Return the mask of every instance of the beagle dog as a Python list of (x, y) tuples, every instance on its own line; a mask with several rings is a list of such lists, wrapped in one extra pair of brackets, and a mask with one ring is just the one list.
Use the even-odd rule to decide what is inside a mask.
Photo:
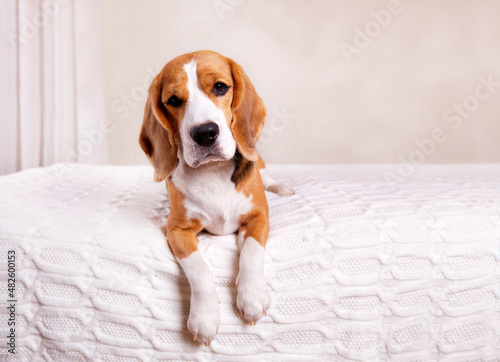
[(239, 272), (236, 280), (237, 288), (237, 305), (243, 317), (253, 325), (265, 315), (270, 305), (270, 299), (264, 274), (264, 252), (269, 230), (269, 211), (264, 189), (282, 195), (293, 194), (293, 190), (274, 181), (266, 172), (264, 163), (257, 152), (256, 145), (265, 121), (266, 111), (262, 100), (242, 68), (232, 60), (212, 51), (200, 51), (180, 56), (170, 61), (154, 79), (149, 89), (139, 143), (154, 168), (154, 179), (157, 183), (166, 180), (170, 207), (166, 228), (168, 244), (185, 273), (191, 288), (190, 310), (187, 327), (197, 340), (209, 345), (218, 331), (220, 322), (218, 297), (211, 272), (199, 250), (197, 236), (203, 229), (218, 236), (238, 232), (237, 245), (240, 253)]

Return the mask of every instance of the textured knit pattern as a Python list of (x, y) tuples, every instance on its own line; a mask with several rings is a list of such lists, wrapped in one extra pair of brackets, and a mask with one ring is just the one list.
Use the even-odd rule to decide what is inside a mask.
[[(395, 170), (389, 166), (269, 166), (270, 175), (295, 189), (295, 196), (281, 197), (268, 193), (271, 229), (266, 254), (265, 269), (272, 301), (268, 316), (252, 327), (239, 317), (236, 302), (237, 249), (234, 235), (219, 237), (201, 233), (200, 248), (213, 273), (221, 303), (221, 328), (209, 348), (194, 342), (186, 326), (189, 309), (189, 283), (169, 249), (162, 231), (169, 209), (165, 183), (154, 184), (151, 167), (60, 165), (30, 170), (0, 178), (0, 288), (2, 296), (0, 314), (1, 360), (40, 361), (257, 361), (261, 360), (306, 361), (390, 360), (395, 361), (497, 361), (500, 355), (499, 243), (500, 235), (500, 165), (421, 166), (412, 177), (388, 183), (384, 175)], [(17, 343), (16, 358), (8, 357), (4, 341), (7, 334), (6, 283), (7, 250), (16, 250)]]

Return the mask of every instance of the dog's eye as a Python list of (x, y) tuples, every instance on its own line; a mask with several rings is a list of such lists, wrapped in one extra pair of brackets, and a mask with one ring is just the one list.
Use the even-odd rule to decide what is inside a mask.
[(221, 82), (216, 82), (213, 88), (213, 93), (217, 96), (221, 96), (225, 94), (228, 91), (229, 87), (225, 84)]
[(182, 102), (176, 95), (172, 96), (168, 99), (167, 104), (173, 106), (173, 107), (177, 107), (181, 105), (182, 103)]

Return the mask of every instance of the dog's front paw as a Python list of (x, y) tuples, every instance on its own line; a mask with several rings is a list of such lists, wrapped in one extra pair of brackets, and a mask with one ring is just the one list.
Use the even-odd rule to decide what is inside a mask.
[(240, 310), (242, 316), (253, 325), (265, 315), (267, 315), (267, 311), (270, 305), (270, 298), (267, 290), (267, 286), (265, 278), (263, 275), (259, 276), (254, 274), (250, 276), (245, 273), (240, 271), (236, 281), (238, 286), (237, 306)]
[(203, 342), (207, 347), (215, 337), (218, 331), (220, 324), (219, 299), (217, 295), (206, 298), (206, 297), (199, 296), (196, 300), (191, 299), (191, 305), (189, 317), (187, 325), (189, 330), (193, 335), (193, 340)]

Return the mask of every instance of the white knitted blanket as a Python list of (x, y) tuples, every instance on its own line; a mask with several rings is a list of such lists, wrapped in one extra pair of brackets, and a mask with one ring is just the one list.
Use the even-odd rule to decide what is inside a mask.
[[(0, 360), (41, 361), (169, 361), (173, 360), (212, 361), (317, 361), (376, 360), (411, 361), (471, 361), (498, 360), (500, 355), (499, 243), (500, 235), (500, 165), (421, 166), (413, 176), (389, 184), (384, 176), (395, 169), (390, 166), (268, 166), (271, 176), (295, 189), (295, 196), (284, 197), (268, 194), (271, 227), (265, 266), (272, 303), (267, 316), (253, 327), (240, 318), (236, 305), (237, 252), (234, 235), (223, 237), (201, 234), (200, 247), (214, 274), (221, 303), (221, 328), (209, 348), (193, 341), (186, 327), (189, 307), (189, 285), (168, 247), (161, 230), (169, 210), (165, 184), (155, 184), (150, 166), (117, 167), (61, 164), (0, 177)], [(8, 354), (8, 336), (7, 251), (15, 250), (15, 355)]]

